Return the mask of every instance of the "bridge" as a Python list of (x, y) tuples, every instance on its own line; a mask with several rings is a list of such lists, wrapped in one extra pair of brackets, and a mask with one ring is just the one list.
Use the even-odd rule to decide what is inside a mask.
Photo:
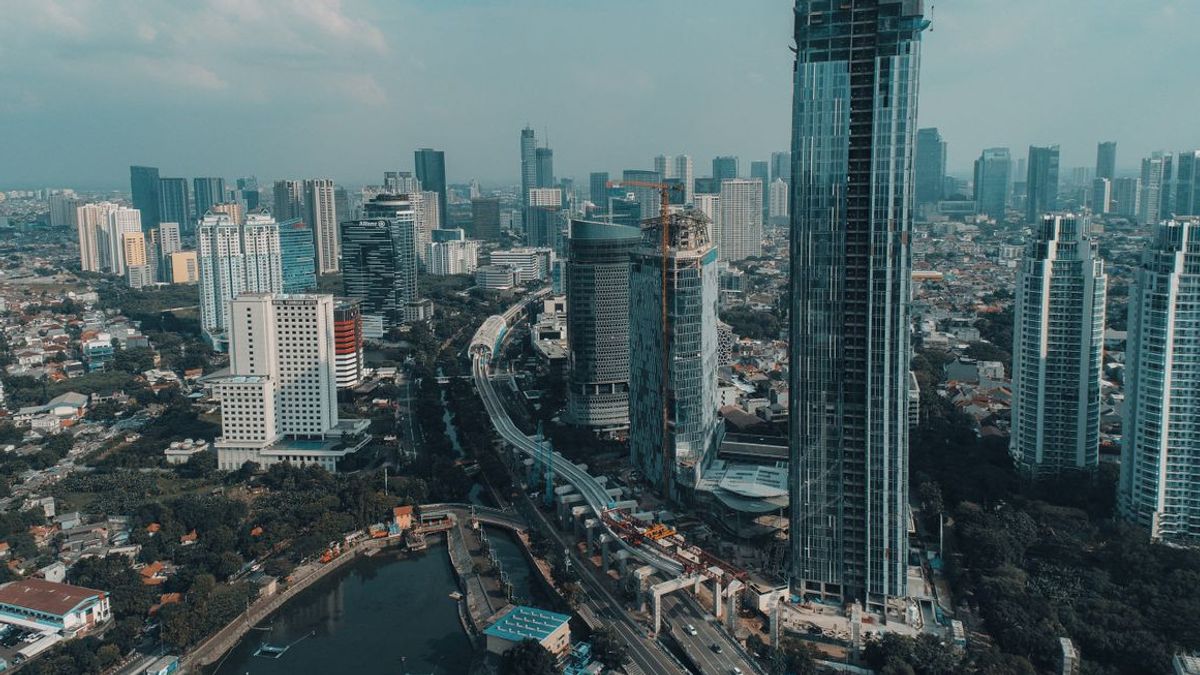
[(511, 510), (505, 510), (465, 503), (438, 503), (420, 506), (422, 518), (453, 515), (458, 518), (464, 517), (475, 520), (483, 524), (500, 527), (519, 532), (529, 530), (528, 525), (523, 517)]

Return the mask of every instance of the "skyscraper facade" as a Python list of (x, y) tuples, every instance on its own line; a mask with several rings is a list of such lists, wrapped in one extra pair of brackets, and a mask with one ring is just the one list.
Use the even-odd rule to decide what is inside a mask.
[(769, 186), (770, 182), (769, 173), (769, 163), (766, 161), (752, 161), (750, 167), (750, 178), (760, 180), (761, 191), (762, 221), (766, 221), (769, 198)]
[(1089, 236), (1087, 218), (1070, 214), (1046, 214), (1026, 252), (1017, 274), (1013, 334), (1010, 453), (1017, 467), (1028, 476), (1045, 479), (1067, 471), (1095, 469), (1099, 461), (1101, 374), (1107, 276), (1095, 242)]
[[(471, 224), (471, 237), (478, 240), (498, 242), (501, 238), (500, 211), (500, 200), (496, 198), (477, 198), (471, 200), (472, 219)], [(524, 199), (528, 202), (529, 194), (527, 192)]]
[(762, 188), (760, 179), (733, 179), (722, 181), (719, 203), (720, 214), (718, 220), (716, 246), (720, 260), (733, 262), (762, 255), (763, 226), (762, 213)]
[(431, 232), (440, 228), (443, 216), (439, 211), (439, 194), (432, 191), (415, 191), (407, 195), (416, 217), (415, 245), (419, 261), (423, 268), (426, 264), (425, 254), (427, 245), (431, 242)]
[[(629, 186), (629, 187), (622, 186), (621, 191), (627, 193), (632, 193), (639, 204), (642, 219), (657, 218), (661, 210), (661, 196), (660, 191), (654, 188)], [(627, 170), (623, 171), (623, 182), (631, 181), (651, 183), (663, 183), (663, 177), (657, 171), (639, 170)]]
[(130, 166), (131, 198), (133, 207), (141, 213), (142, 226), (147, 229), (157, 226), (160, 221), (159, 210), (159, 171), (156, 167), (138, 166)]
[(521, 164), (521, 202), (523, 206), (528, 204), (529, 190), (537, 186), (536, 146), (537, 142), (534, 130), (528, 126), (521, 130), (520, 142)]
[(709, 240), (703, 216), (694, 211), (670, 215), (670, 247), (665, 257), (660, 247), (660, 221), (646, 226), (631, 258), (629, 301), (629, 438), (632, 464), (662, 494), (675, 499), (684, 498), (697, 483), (719, 444), (721, 428), (717, 414), (718, 298), (717, 250)]
[(638, 227), (573, 219), (570, 224), (569, 253), (565, 277), (569, 355), (568, 398), (568, 415), (573, 424), (603, 430), (615, 430), (629, 427), (630, 317), (630, 256), (642, 237)]
[(142, 231), (127, 231), (121, 234), (122, 259), (125, 269), (127, 283), (132, 288), (140, 288), (154, 283), (147, 253), (146, 237)]
[(1110, 205), (1110, 212), (1131, 219), (1137, 219), (1141, 211), (1141, 179), (1137, 177), (1125, 177), (1113, 179), (1112, 196), (1112, 201)]
[(317, 289), (315, 244), (311, 227), (299, 217), (279, 222), (280, 253), (282, 270), (282, 293), (295, 294), (311, 292)]
[(597, 209), (597, 213), (603, 215), (609, 213), (609, 189), (607, 185), (609, 181), (609, 176), (608, 172), (593, 172), (589, 174), (589, 199)]
[(946, 144), (937, 128), (918, 129), (916, 140), (915, 171), (915, 202), (918, 207), (940, 201), (944, 196), (943, 192), (946, 170)]
[(195, 177), (193, 181), (193, 193), (195, 210), (195, 216), (198, 220), (208, 211), (212, 205), (225, 202), (225, 183), (223, 178), (217, 177)]
[(553, 166), (553, 150), (548, 147), (540, 147), (535, 149), (535, 188), (548, 188), (555, 187), (554, 171)]
[(1011, 177), (1012, 162), (1008, 148), (990, 148), (984, 150), (975, 163), (974, 174), (974, 192), (977, 213), (984, 214), (998, 222), (1003, 222), (1005, 215)]
[(277, 220), (282, 221), (298, 218), (306, 218), (305, 205), (304, 182), (299, 180), (279, 180), (274, 182), (273, 191), (273, 204), (272, 213)]
[(1026, 179), (1026, 222), (1030, 224), (1038, 223), (1043, 215), (1056, 210), (1059, 175), (1060, 154), (1058, 145), (1045, 147), (1029, 146), (1028, 163)]
[(363, 219), (342, 222), (344, 296), (361, 301), (361, 308), (368, 337), (380, 337), (383, 331), (407, 321), (408, 304), (417, 299), (416, 215), (406, 196), (380, 195), (363, 206)]
[(337, 389), (351, 389), (362, 383), (364, 378), (363, 336), (360, 306), (358, 301), (346, 299), (335, 299), (333, 317), (335, 352), (335, 368)]
[(1116, 155), (1117, 145), (1115, 141), (1098, 142), (1095, 172), (1095, 178), (1106, 178), (1112, 181), (1115, 177)]
[(796, 0), (792, 170), (790, 406), (791, 582), (794, 591), (878, 608), (907, 593), (909, 301), (913, 207), (913, 161), (921, 31), (926, 27), (920, 0)]
[(340, 268), (340, 243), (334, 196), (335, 185), (331, 179), (310, 179), (303, 182), (304, 205), (304, 219), (311, 228), (315, 239), (315, 244), (318, 274), (336, 274)]
[(666, 181), (673, 179), (678, 180), (683, 189), (682, 194), (678, 195), (680, 204), (689, 204), (693, 202), (694, 188), (694, 167), (692, 158), (688, 155), (682, 154), (680, 155), (659, 155), (654, 158), (654, 170)]
[(719, 185), (720, 181), (734, 179), (738, 177), (738, 158), (735, 156), (716, 156), (712, 161), (712, 177)]
[(1175, 216), (1192, 215), (1200, 215), (1200, 150), (1180, 152), (1177, 158), (1176, 184), (1176, 192), (1172, 212)]
[(1200, 361), (1196, 348), (1196, 326), (1200, 325), (1200, 218), (1157, 223), (1130, 290), (1126, 374), (1126, 395), (1122, 429), (1122, 451), (1118, 489), (1118, 511), (1123, 518), (1146, 531), (1153, 540), (1193, 546), (1200, 543), (1200, 411)]
[(76, 209), (76, 217), (78, 240), (80, 251), (81, 270), (87, 272), (98, 272), (102, 270), (99, 238), (101, 227), (108, 223), (108, 214), (121, 206), (112, 202), (98, 202), (79, 205)]
[(230, 302), (242, 293), (276, 293), (282, 290), (282, 264), (280, 253), (278, 224), (269, 216), (251, 213), (244, 225), (239, 225), (229, 214), (208, 214), (201, 219), (197, 228), (197, 259), (199, 267), (200, 317), (201, 328), (214, 348), (221, 350), (229, 346)]
[(780, 179), (789, 184), (791, 183), (791, 152), (773, 152), (771, 155), (771, 180)]
[(1094, 178), (1089, 193), (1089, 201), (1088, 205), (1092, 212), (1098, 214), (1106, 214), (1110, 212), (1112, 203), (1112, 181), (1107, 178)]
[(788, 212), (789, 185), (781, 178), (775, 178), (771, 184), (769, 190), (768, 222), (772, 225), (786, 225), (789, 221)]
[(1173, 157), (1170, 153), (1154, 152), (1151, 157), (1142, 159), (1141, 176), (1140, 220), (1144, 224), (1156, 225), (1171, 213), (1171, 193), (1170, 186), (1172, 181)]
[(420, 183), (422, 191), (436, 192), (438, 196), (438, 212), (443, 218), (447, 217), (448, 212), (447, 185), (445, 163), (445, 155), (443, 151), (425, 148), (414, 151), (415, 176)]
[(140, 210), (119, 206), (105, 211), (106, 219), (100, 223), (97, 236), (97, 246), (99, 254), (101, 271), (122, 276), (126, 274), (124, 247), (124, 233), (142, 232)]
[(190, 233), (193, 229), (194, 220), (190, 200), (187, 179), (183, 178), (160, 178), (158, 191), (159, 199), (159, 215), (160, 223), (169, 222), (179, 224), (184, 232)]

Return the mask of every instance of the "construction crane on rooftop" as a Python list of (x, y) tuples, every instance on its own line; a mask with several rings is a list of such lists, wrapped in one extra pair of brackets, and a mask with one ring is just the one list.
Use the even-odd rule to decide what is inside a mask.
[(670, 331), (668, 289), (668, 265), (671, 242), (670, 233), (670, 195), (672, 191), (683, 192), (684, 186), (678, 183), (668, 183), (632, 180), (634, 181), (609, 181), (605, 186), (609, 188), (634, 187), (654, 189), (660, 193), (660, 213), (656, 219), (652, 218), (642, 219), (643, 226), (650, 225), (657, 220), (660, 228), (661, 282), (661, 321), (663, 333), (662, 354), (662, 464), (663, 478), (662, 487), (665, 495), (669, 497), (671, 493), (674, 457), (673, 446), (668, 442), (670, 421), (669, 408), (671, 390), (670, 385)]

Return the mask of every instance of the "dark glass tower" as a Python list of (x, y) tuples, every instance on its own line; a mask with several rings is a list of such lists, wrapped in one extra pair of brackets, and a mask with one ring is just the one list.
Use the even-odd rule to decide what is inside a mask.
[(317, 287), (315, 242), (311, 226), (299, 218), (293, 218), (279, 223), (280, 253), (283, 279), (282, 292), (291, 294), (304, 293), (315, 291)]
[(915, 178), (915, 198), (917, 206), (940, 201), (943, 197), (943, 187), (946, 169), (946, 144), (937, 128), (918, 129), (916, 141)]
[(130, 166), (131, 195), (133, 207), (140, 211), (143, 230), (148, 230), (158, 226), (161, 221), (159, 214), (159, 184), (160, 180), (158, 168), (142, 166)]
[(718, 156), (713, 159), (712, 164), (712, 178), (717, 182), (716, 191), (719, 191), (719, 181), (733, 179), (738, 177), (738, 158), (734, 156)]
[(1100, 142), (1097, 147), (1097, 157), (1095, 171), (1095, 178), (1106, 178), (1112, 181), (1115, 177), (1115, 169), (1117, 144), (1114, 140), (1105, 142)]
[(553, 161), (553, 151), (549, 146), (535, 149), (535, 186), (539, 188), (551, 188), (556, 187), (554, 178)]
[(609, 189), (607, 185), (609, 181), (609, 176), (608, 172), (592, 172), (589, 176), (589, 196), (590, 200), (599, 211), (595, 212), (601, 215), (608, 213), (609, 207)]
[(164, 222), (173, 222), (179, 224), (181, 232), (190, 233), (194, 230), (187, 180), (183, 178), (160, 178), (159, 183), (159, 214), (160, 224)]
[(528, 126), (521, 130), (520, 142), (522, 191), (521, 204), (525, 207), (529, 202), (529, 190), (537, 186), (536, 173), (536, 138), (534, 130)]
[(794, 592), (841, 601), (856, 601), (877, 609), (907, 593), (908, 425), (910, 250), (920, 37), (925, 26), (921, 0), (796, 0), (791, 234), (790, 459), (792, 582)]
[(1057, 199), (1060, 156), (1059, 145), (1045, 147), (1029, 146), (1026, 185), (1027, 194), (1026, 209), (1026, 221), (1031, 224), (1040, 223), (1043, 215), (1057, 210)]
[(427, 148), (414, 151), (415, 174), (422, 190), (436, 192), (438, 196), (440, 222), (449, 224), (449, 220), (444, 152)]
[(225, 188), (224, 178), (215, 177), (198, 177), (193, 179), (193, 185), (194, 203), (197, 219), (202, 218), (212, 205), (224, 202)]

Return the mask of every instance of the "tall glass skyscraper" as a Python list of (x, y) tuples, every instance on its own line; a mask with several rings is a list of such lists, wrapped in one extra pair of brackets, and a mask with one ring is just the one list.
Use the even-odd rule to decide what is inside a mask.
[(1045, 147), (1029, 146), (1026, 180), (1026, 223), (1033, 224), (1040, 222), (1042, 216), (1057, 209), (1057, 200), (1059, 176), (1060, 150), (1058, 145)]
[(629, 335), (630, 255), (641, 239), (640, 228), (616, 224), (579, 220), (570, 223), (569, 253), (565, 276), (570, 375), (568, 382), (568, 414), (574, 424), (605, 430), (629, 428)]
[(553, 151), (549, 146), (535, 149), (535, 187), (540, 188), (551, 188), (555, 186), (553, 163)]
[(203, 217), (209, 210), (211, 206), (224, 202), (225, 194), (225, 186), (224, 179), (219, 177), (195, 177), (193, 181), (193, 190), (195, 213), (197, 220)]
[(1009, 148), (990, 148), (984, 150), (974, 165), (974, 194), (977, 213), (984, 214), (1000, 223), (1004, 220), (1011, 176), (1012, 164)]
[(712, 161), (712, 178), (719, 185), (720, 181), (738, 178), (738, 158), (735, 156), (716, 156)]
[(194, 230), (194, 222), (190, 202), (187, 180), (183, 178), (159, 178), (159, 213), (160, 223), (177, 223), (183, 232), (190, 233)]
[[(670, 247), (664, 259), (661, 249), (661, 222), (643, 228), (641, 242), (633, 251), (630, 272), (629, 309), (629, 387), (630, 447), (632, 464), (664, 495), (678, 500), (691, 492), (719, 443), (721, 426), (717, 414), (718, 337), (717, 332), (718, 277), (716, 248), (709, 239), (706, 218), (694, 210), (670, 215)], [(666, 313), (663, 317), (665, 291)]]
[(589, 176), (589, 198), (601, 215), (608, 213), (609, 209), (608, 198), (609, 200), (609, 189), (606, 184), (610, 181), (608, 172), (592, 172)]
[(937, 128), (924, 128), (917, 131), (915, 167), (915, 199), (918, 206), (930, 203), (935, 203), (942, 199), (946, 168), (946, 144)]
[(312, 228), (300, 218), (294, 218), (279, 223), (280, 253), (282, 264), (282, 291), (288, 294), (311, 293), (317, 289), (316, 270), (316, 253)]
[(364, 205), (362, 219), (341, 222), (342, 254), (342, 269), (345, 297), (361, 300), (365, 335), (378, 338), (386, 328), (397, 326), (408, 319), (409, 304), (417, 299), (416, 214), (406, 196), (380, 195)]
[(1089, 236), (1087, 219), (1081, 216), (1054, 214), (1045, 216), (1028, 248), (1017, 274), (1013, 333), (1012, 394), (1010, 452), (1016, 465), (1025, 474), (1039, 479), (1072, 470), (1094, 469), (1099, 463), (1100, 388), (1107, 277), (1095, 243)]
[(157, 227), (161, 220), (159, 214), (159, 183), (160, 179), (158, 167), (130, 166), (131, 196), (133, 208), (138, 209), (142, 218), (142, 228), (146, 230)]
[(439, 216), (442, 222), (449, 223), (449, 216), (447, 196), (447, 187), (444, 152), (427, 148), (414, 151), (415, 175), (421, 186), (422, 190), (436, 192), (438, 196), (438, 202)]
[(920, 0), (797, 0), (795, 7), (795, 57), (792, 154), (790, 403), (791, 581), (794, 592), (881, 608), (891, 599), (907, 595), (909, 304), (913, 207), (913, 158), (916, 129), (920, 36), (926, 25)]
[(1176, 193), (1173, 211), (1175, 215), (1200, 215), (1200, 150), (1180, 152), (1178, 156), (1176, 179)]
[(1115, 179), (1115, 171), (1117, 143), (1114, 141), (1098, 142), (1097, 151), (1097, 157), (1095, 171), (1095, 178), (1106, 178), (1110, 180)]
[(521, 167), (521, 205), (528, 205), (529, 190), (537, 186), (536, 143), (536, 138), (534, 130), (528, 126), (522, 129), (520, 139)]
[(1153, 540), (1189, 545), (1200, 545), (1200, 415), (1200, 352), (1197, 348), (1196, 326), (1200, 326), (1200, 218), (1157, 224), (1130, 291), (1126, 372), (1126, 405), (1123, 419), (1121, 468), (1118, 486), (1118, 508), (1122, 518), (1146, 530)]

